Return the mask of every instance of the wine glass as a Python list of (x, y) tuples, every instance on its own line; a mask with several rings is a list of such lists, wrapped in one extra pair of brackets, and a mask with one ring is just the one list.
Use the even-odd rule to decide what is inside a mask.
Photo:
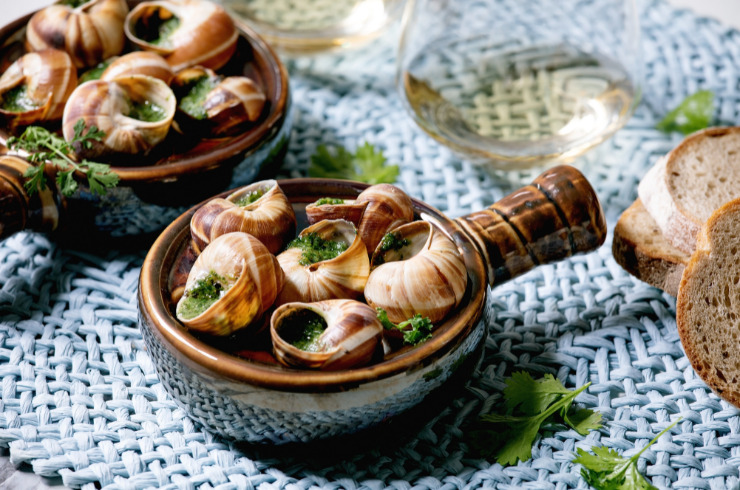
[(404, 104), (413, 118), (425, 132), (475, 163), (482, 163), (498, 170), (519, 170), (570, 162), (607, 138), (624, 125), (633, 113), (641, 95), (642, 66), (638, 14), (635, 0), (408, 0), (402, 23), (402, 33), (397, 64), (397, 85)]

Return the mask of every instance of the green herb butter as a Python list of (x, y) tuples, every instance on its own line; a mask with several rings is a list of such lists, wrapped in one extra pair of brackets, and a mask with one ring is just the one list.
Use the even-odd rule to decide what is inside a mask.
[[(384, 235), (380, 243), (379, 250), (380, 253), (375, 257), (374, 262), (376, 266), (380, 265), (385, 262), (383, 253), (393, 250), (397, 251), (410, 244), (410, 240), (404, 238), (400, 238), (400, 235), (390, 232)], [(403, 254), (399, 254), (398, 260), (403, 260)]]
[(182, 98), (179, 104), (179, 109), (194, 118), (201, 120), (207, 118), (207, 113), (204, 107), (204, 102), (208, 93), (218, 84), (216, 79), (205, 76), (198, 79), (191, 84), (189, 90)]
[(0, 106), (4, 110), (10, 112), (25, 112), (36, 108), (38, 106), (27, 95), (27, 85), (20, 85), (9, 90), (1, 95), (2, 104)]
[(293, 240), (289, 243), (287, 248), (298, 248), (302, 250), (302, 255), (299, 261), (300, 265), (308, 265), (323, 261), (330, 260), (337, 257), (349, 247), (349, 244), (340, 240), (336, 241), (324, 239), (315, 233), (308, 233)]
[(131, 102), (129, 106), (129, 112), (126, 116), (145, 122), (154, 122), (162, 120), (165, 118), (165, 111), (162, 107), (147, 100), (140, 103)]
[(314, 203), (316, 206), (328, 204), (336, 205), (340, 204), (344, 204), (344, 200), (343, 199), (335, 198), (325, 197), (318, 200)]
[(202, 279), (195, 282), (194, 286), (186, 290), (183, 297), (178, 305), (177, 312), (180, 317), (187, 320), (194, 318), (205, 311), (222, 296), (222, 294), (228, 290), (229, 284), (225, 278), (212, 271)]
[(264, 195), (269, 189), (265, 189), (261, 188), (251, 192), (240, 198), (239, 200), (235, 201), (235, 204), (240, 207), (246, 206), (256, 201)]
[(101, 62), (94, 67), (84, 72), (80, 77), (78, 81), (78, 85), (91, 80), (99, 80), (105, 70), (110, 64), (110, 60)]
[(309, 310), (300, 310), (292, 313), (283, 320), (281, 328), (281, 337), (288, 343), (303, 351), (310, 352), (320, 352), (324, 347), (319, 338), (327, 326), (325, 320), (318, 314)]

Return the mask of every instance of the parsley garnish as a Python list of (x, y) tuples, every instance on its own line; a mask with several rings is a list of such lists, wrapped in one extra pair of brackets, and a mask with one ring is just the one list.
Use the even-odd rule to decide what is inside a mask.
[(73, 145), (78, 144), (87, 149), (92, 148), (92, 141), (99, 141), (106, 135), (95, 126), (90, 126), (85, 133), (85, 123), (80, 118), (74, 126), (75, 133), (71, 141), (67, 141), (42, 127), (36, 126), (30, 126), (18, 137), (10, 137), (7, 142), (8, 148), (24, 150), (30, 154), (26, 158), (37, 165), (27, 170), (24, 176), (28, 178), (25, 186), (29, 194), (33, 194), (38, 190), (46, 188), (45, 173), (46, 164), (50, 163), (58, 168), (56, 176), (56, 182), (61, 193), (66, 196), (72, 195), (78, 187), (73, 175), (76, 170), (86, 175), (90, 191), (97, 194), (104, 194), (107, 188), (116, 186), (119, 180), (118, 175), (111, 171), (109, 165), (83, 160), (78, 163), (71, 158), (74, 153)]
[(372, 144), (366, 142), (363, 146), (358, 147), (355, 154), (353, 154), (340, 145), (336, 147), (333, 153), (324, 145), (318, 145), (315, 154), (311, 156), (311, 162), (308, 170), (309, 176), (320, 178), (334, 178), (361, 181), (371, 184), (388, 183), (394, 183), (399, 173), (399, 167), (395, 165), (387, 165), (382, 150), (376, 150)]
[(292, 240), (287, 246), (287, 248), (298, 248), (303, 251), (298, 263), (305, 266), (319, 262), (333, 259), (346, 250), (350, 246), (346, 242), (339, 240), (337, 241), (325, 239), (315, 233), (308, 233)]
[(433, 325), (428, 317), (421, 317), (421, 314), (416, 314), (411, 318), (396, 325), (388, 319), (387, 312), (382, 308), (377, 308), (377, 318), (386, 330), (399, 330), (403, 335), (404, 344), (416, 345), (427, 340), (432, 336), (431, 332), (433, 328)]
[(501, 465), (511, 465), (531, 458), (531, 450), (540, 429), (543, 425), (555, 422), (565, 423), (580, 434), (585, 435), (591, 430), (601, 427), (601, 415), (589, 409), (572, 409), (573, 400), (590, 385), (590, 382), (573, 391), (566, 389), (560, 381), (550, 374), (546, 374), (543, 379), (535, 380), (526, 372), (520, 372), (507, 379), (504, 394), (507, 415), (489, 414), (480, 416), (479, 425), (470, 433), (471, 441), (485, 457), (493, 456)]
[(592, 447), (594, 454), (590, 454), (581, 448), (577, 448), (577, 456), (572, 463), (582, 464), (581, 474), (589, 485), (598, 490), (626, 490), (633, 489), (656, 490), (638, 471), (637, 464), (639, 457), (665, 433), (675, 426), (680, 418), (662, 431), (637, 453), (628, 459), (621, 457), (615, 450), (604, 447)]
[(714, 111), (714, 96), (712, 92), (707, 90), (702, 90), (691, 95), (686, 98), (662, 120), (656, 126), (657, 129), (666, 132), (678, 131), (684, 134), (688, 134), (707, 127), (711, 124)]

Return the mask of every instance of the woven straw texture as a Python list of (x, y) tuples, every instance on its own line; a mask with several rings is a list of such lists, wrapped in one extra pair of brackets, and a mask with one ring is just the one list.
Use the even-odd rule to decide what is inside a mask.
[[(345, 444), (323, 454), (278, 453), (231, 445), (202, 430), (167, 396), (144, 349), (137, 323), (135, 298), (139, 267), (146, 251), (83, 253), (57, 245), (41, 234), (23, 232), (0, 243), (0, 443), (15, 464), (27, 463), (37, 475), (60, 476), (66, 486), (78, 488), (133, 489), (156, 487), (172, 489), (348, 489), (587, 488), (571, 461), (575, 448), (603, 445), (630, 456), (679, 416), (683, 420), (640, 459), (640, 468), (658, 488), (737, 488), (740, 459), (740, 417), (737, 410), (714, 395), (696, 375), (684, 355), (675, 328), (675, 299), (630, 277), (611, 258), (609, 239), (599, 251), (540, 268), (493, 290), (489, 297), (491, 312), (483, 361), (460, 393), (436, 411), (436, 416), (410, 437), (365, 449)], [(486, 207), (509, 192), (512, 186), (450, 154), (414, 126), (393, 90), (395, 30), (384, 40), (344, 56), (290, 62), (295, 110), (294, 126), (282, 177), (304, 176), (310, 156), (319, 143), (340, 143), (351, 149), (367, 140), (381, 147), (389, 159), (403, 166), (398, 183), (410, 193), (454, 217)], [(740, 110), (740, 33), (656, 1), (643, 6), (643, 51), (647, 62), (644, 98), (635, 116), (613, 138), (578, 162), (602, 199), (611, 231), (620, 213), (635, 199), (637, 182), (658, 157), (677, 144), (681, 135), (666, 135), (653, 129), (656, 121), (688, 95), (704, 87), (715, 92), (718, 121), (737, 124)], [(465, 444), (463, 426), (501, 403), (505, 378), (514, 370), (555, 374), (568, 388), (593, 383), (576, 401), (603, 414), (605, 426), (585, 437), (556, 426), (536, 441), (532, 460), (507, 468), (475, 456)]]

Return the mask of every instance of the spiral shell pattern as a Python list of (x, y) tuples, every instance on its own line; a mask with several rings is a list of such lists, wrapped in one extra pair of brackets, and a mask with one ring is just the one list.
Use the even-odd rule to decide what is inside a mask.
[(358, 228), (361, 220), (369, 201), (358, 203), (354, 200), (345, 200), (340, 204), (323, 204), (319, 205), (312, 203), (306, 206), (306, 214), (309, 224), (313, 224), (326, 219), (343, 219), (351, 222)]
[(57, 4), (49, 6), (39, 11), (31, 17), (26, 30), (26, 42), (31, 51), (37, 51), (49, 48), (61, 49), (68, 53), (76, 67), (81, 68), (93, 66), (110, 57), (121, 53), (125, 45), (124, 21), (129, 11), (126, 0), (91, 0), (75, 8), (67, 5)]
[[(260, 241), (246, 233), (235, 232), (223, 235), (214, 240), (196, 259), (190, 272), (185, 287), (185, 293), (177, 303), (177, 318), (190, 329), (214, 335), (226, 335), (254, 324), (272, 304), (283, 285), (284, 275), (275, 258)], [(196, 283), (212, 272), (230, 281), (230, 285), (217, 301), (200, 314), (192, 318), (184, 318), (182, 314), (184, 302)]]
[[(330, 370), (346, 369), (361, 366), (369, 363), (377, 352), (382, 338), (383, 328), (377, 319), (375, 311), (366, 304), (352, 300), (336, 299), (310, 303), (289, 303), (281, 306), (274, 311), (271, 317), (270, 328), (274, 354), (278, 361), (288, 366), (313, 369)], [(326, 323), (326, 328), (316, 341), (320, 347), (317, 351), (302, 350), (285, 340), (286, 329), (291, 327), (290, 317), (303, 310), (308, 310), (323, 318)]]
[(174, 77), (174, 73), (168, 63), (159, 55), (155, 53), (144, 51), (135, 51), (119, 57), (110, 63), (100, 76), (101, 80), (110, 81), (124, 76), (139, 75), (147, 75), (161, 80), (168, 85)]
[[(275, 180), (267, 180), (248, 185), (236, 190), (224, 199), (215, 197), (197, 210), (191, 219), (191, 233), (194, 248), (197, 253), (218, 236), (235, 231), (245, 232), (254, 236), (264, 244), (271, 253), (277, 254), (294, 235), (296, 228), (296, 218), (291, 204)], [(262, 196), (253, 202), (242, 206), (236, 204), (243, 198), (255, 192), (264, 192)]]
[(410, 222), (414, 220), (413, 204), (409, 196), (399, 188), (390, 184), (378, 184), (369, 187), (360, 194), (355, 201), (358, 204), (367, 202), (367, 206), (364, 212), (358, 228), (359, 233), (366, 246), (369, 254), (373, 252), (380, 241), (387, 232), (397, 227)]
[[(63, 114), (65, 103), (77, 85), (77, 72), (70, 57), (66, 52), (54, 49), (47, 49), (42, 51), (27, 53), (10, 65), (0, 78), (0, 112), (10, 129), (23, 125), (27, 125), (43, 121), (51, 121), (60, 119)], [(25, 86), (26, 93), (25, 97), (31, 102), (33, 107), (23, 111), (16, 112), (3, 109), (2, 100), (11, 90)]]
[(392, 231), (398, 240), (408, 240), (408, 244), (397, 250), (382, 251), (379, 246), (374, 253), (372, 261), (373, 267), (364, 290), (365, 298), (370, 306), (386, 310), (389, 319), (395, 323), (399, 323), (419, 314), (430, 319), (433, 324), (445, 318), (449, 312), (459, 304), (465, 292), (467, 281), (467, 270), (463, 259), (454, 242), (430, 223), (425, 221), (416, 221), (397, 228)]
[(350, 244), (348, 248), (335, 258), (306, 265), (299, 264), (303, 251), (298, 248), (289, 248), (278, 255), (277, 259), (285, 273), (286, 282), (277, 300), (277, 304), (292, 302), (312, 302), (330, 299), (357, 299), (362, 295), (369, 273), (369, 261), (364, 244), (351, 223), (343, 220), (324, 220), (303, 230), (299, 236), (315, 233), (326, 240), (341, 240)]

